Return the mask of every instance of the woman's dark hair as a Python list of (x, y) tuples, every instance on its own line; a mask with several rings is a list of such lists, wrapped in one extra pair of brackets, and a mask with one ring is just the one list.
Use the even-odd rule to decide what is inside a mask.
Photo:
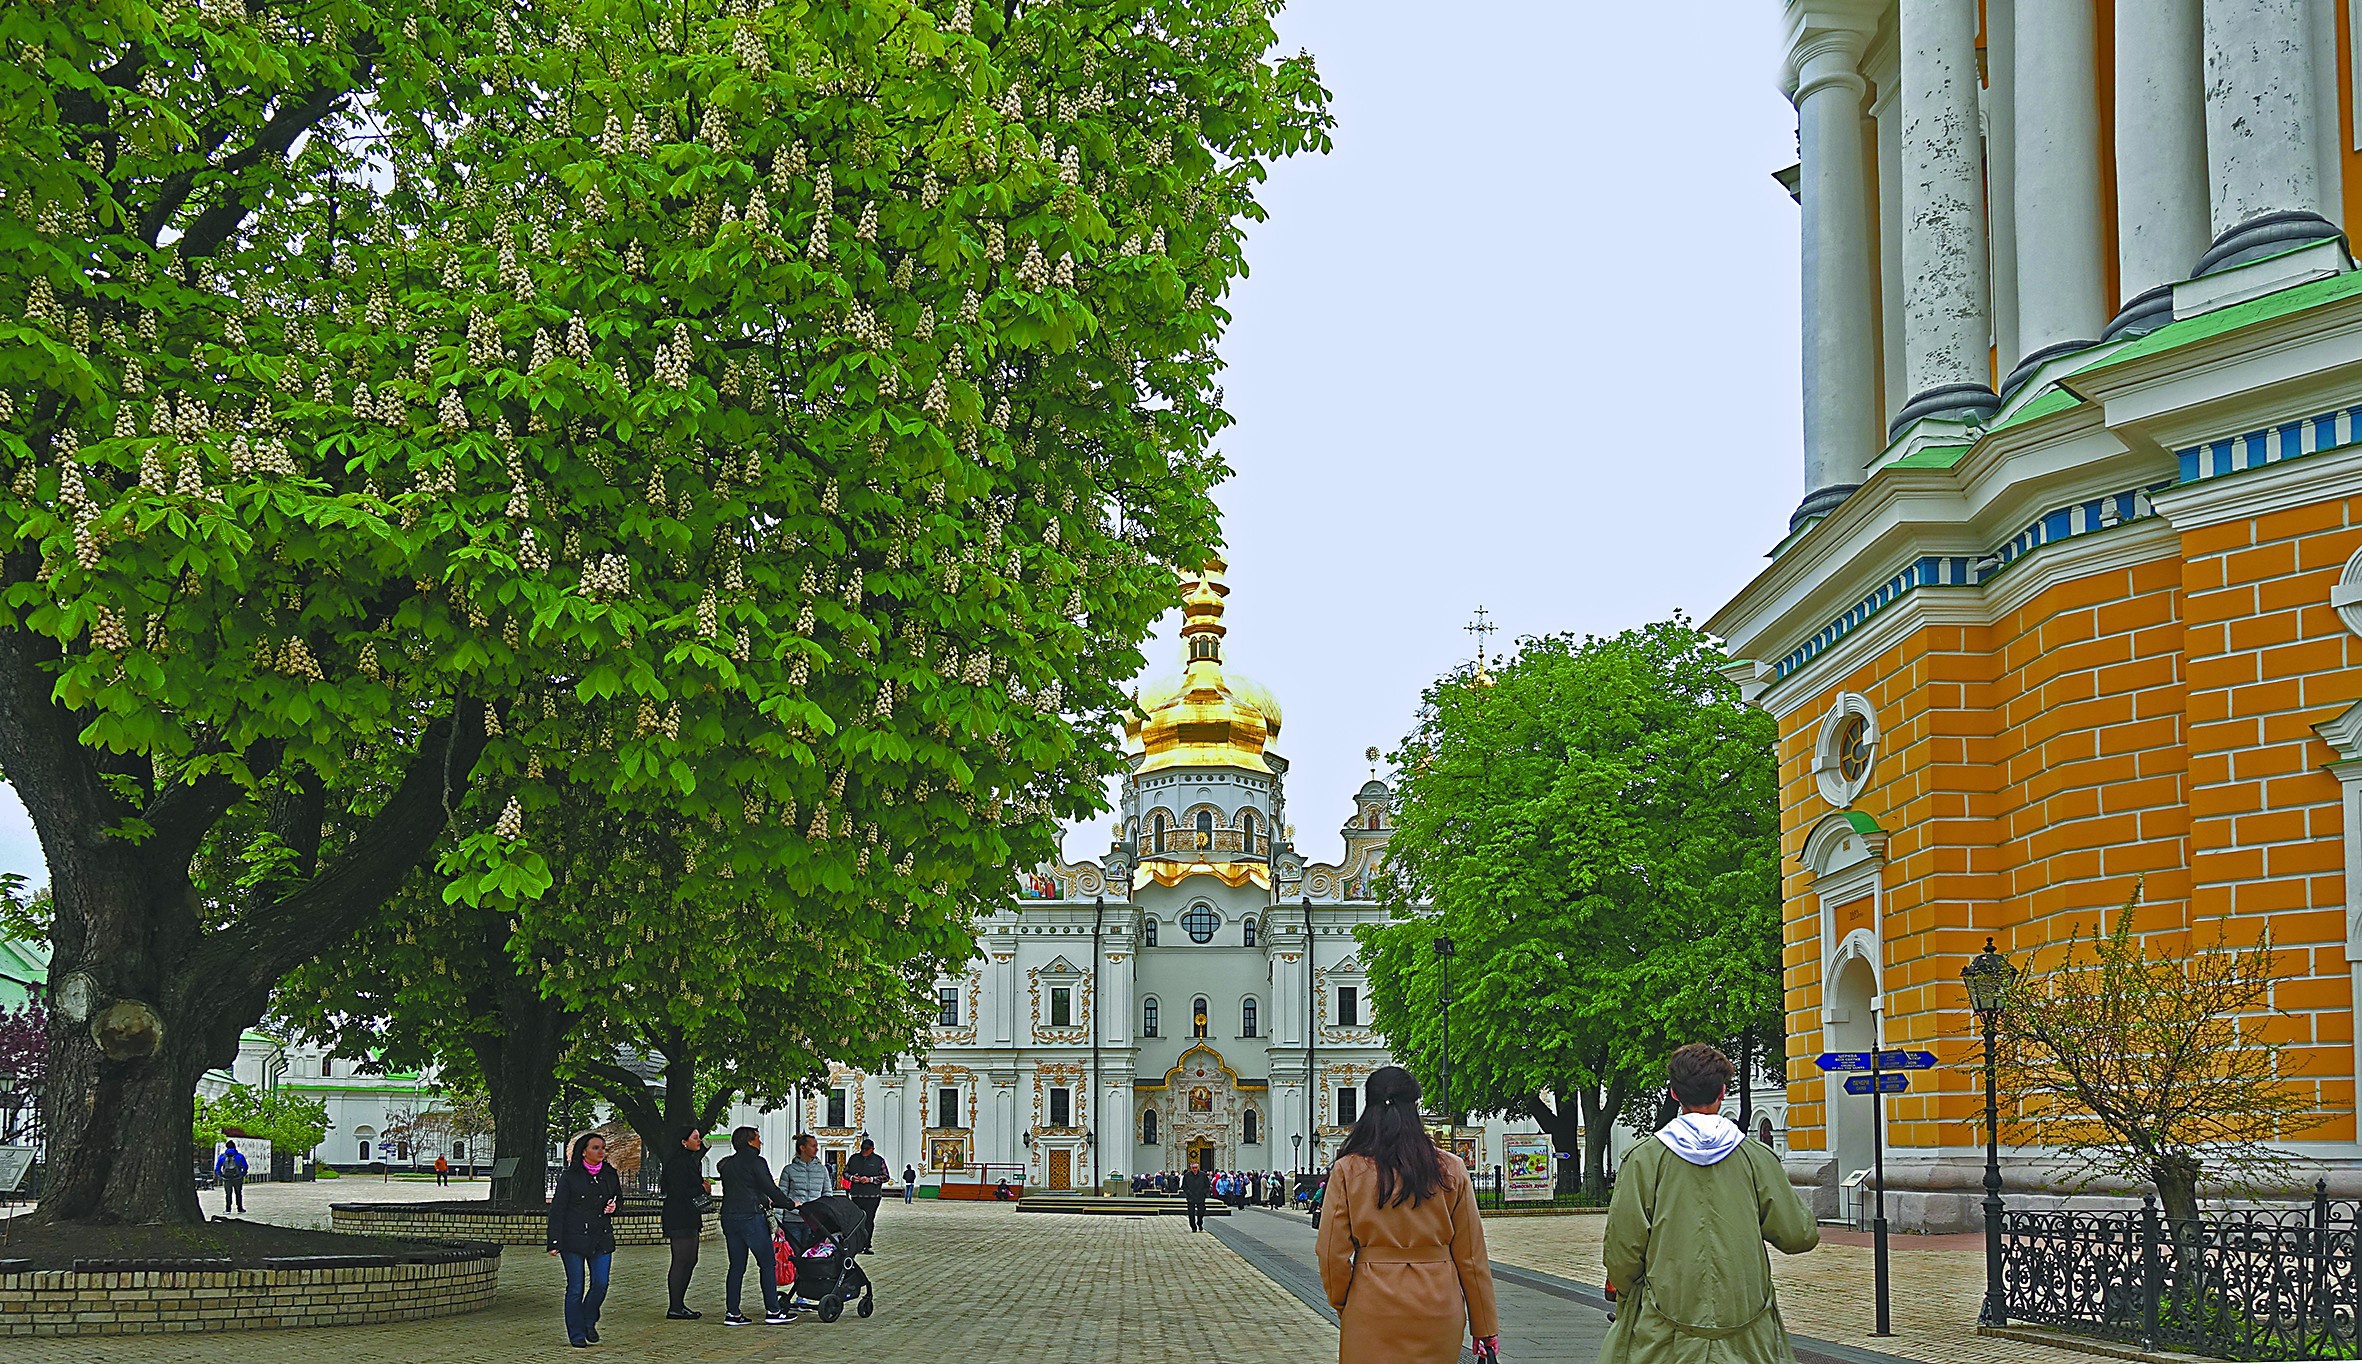
[(759, 1137), (759, 1130), (752, 1125), (735, 1127), (731, 1139), (734, 1150), (742, 1154), (751, 1150), (751, 1143)]
[(1415, 1078), (1402, 1067), (1386, 1066), (1372, 1073), (1364, 1088), (1366, 1103), (1339, 1155), (1365, 1155), (1372, 1158), (1378, 1169), (1378, 1206), (1402, 1203), (1418, 1204), (1437, 1192), (1443, 1183), (1442, 1155), (1425, 1129), (1417, 1107), (1422, 1092)]
[(585, 1165), (585, 1156), (589, 1142), (595, 1138), (603, 1139), (602, 1134), (593, 1131), (583, 1133), (575, 1139), (571, 1153), (571, 1164), (578, 1166)]

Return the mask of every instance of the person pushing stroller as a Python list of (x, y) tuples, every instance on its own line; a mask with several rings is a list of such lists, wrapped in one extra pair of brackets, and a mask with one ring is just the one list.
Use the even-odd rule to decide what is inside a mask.
[(741, 1290), (748, 1256), (756, 1260), (768, 1325), (787, 1325), (794, 1319), (780, 1301), (775, 1262), (766, 1217), (768, 1207), (792, 1208), (795, 1202), (774, 1180), (767, 1162), (760, 1153), (760, 1133), (754, 1126), (739, 1126), (732, 1133), (733, 1154), (721, 1160), (716, 1167), (722, 1189), (720, 1221), (729, 1252), (725, 1324), (733, 1327), (752, 1323), (741, 1311)]

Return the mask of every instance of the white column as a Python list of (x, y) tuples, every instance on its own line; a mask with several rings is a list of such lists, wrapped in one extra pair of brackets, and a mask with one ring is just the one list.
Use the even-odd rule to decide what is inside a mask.
[(2091, 0), (2016, 0), (2014, 41), (2014, 172), (2019, 363), (2003, 386), (2004, 395), (2026, 380), (2042, 362), (2095, 343), (2107, 319), (2095, 25)]
[(1984, 103), (1992, 271), (1990, 278), (1996, 353), (2010, 360), (2019, 354), (2016, 311), (2017, 282), (2014, 213), (2014, 0), (1985, 0), (1988, 69)]
[(2183, 278), (2209, 241), (2200, 0), (2141, 0), (2116, 8), (2115, 55), (2117, 230), (2122, 307), (2106, 330), (2107, 337), (2144, 333), (2172, 319), (2171, 284)]
[(1981, 134), (1979, 123), (1975, 0), (1903, 0), (1900, 9), (1903, 194), (1904, 345), (1909, 398), (1894, 417), (1891, 433), (1930, 415), (1983, 417), (1998, 405), (1990, 383), (1990, 327)]
[(1801, 163), (1804, 439), (1807, 495), (1792, 517), (1792, 526), (1836, 507), (1862, 480), (1877, 448), (1878, 334), (1871, 287), (1878, 260), (1871, 244), (1866, 133), (1862, 105), (1867, 86), (1858, 69), (1866, 34), (1849, 28), (1808, 31), (1793, 49)]
[(2200, 261), (2196, 273), (2205, 274), (2338, 233), (2325, 216), (2313, 119), (2319, 117), (2307, 0), (2203, 0), (2206, 132), (2215, 243)]

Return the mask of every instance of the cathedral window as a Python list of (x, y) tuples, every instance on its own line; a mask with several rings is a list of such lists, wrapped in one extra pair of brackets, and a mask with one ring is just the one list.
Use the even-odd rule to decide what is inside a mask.
[(1159, 812), (1155, 817), (1153, 823), (1153, 852), (1162, 853), (1167, 850), (1167, 835), (1169, 820), (1166, 814)]
[(1341, 986), (1338, 991), (1337, 1000), (1337, 1025), (1345, 1027), (1359, 1027), (1360, 1023), (1358, 989), (1353, 986)]
[(1257, 947), (1257, 926), (1254, 919), (1250, 918), (1244, 922), (1243, 931), (1243, 946), (1250, 948)]
[(1243, 832), (1244, 850), (1251, 855), (1257, 851), (1257, 832), (1258, 824), (1255, 813), (1250, 810), (1241, 813), (1240, 826)]
[(1247, 1145), (1259, 1145), (1260, 1131), (1259, 1113), (1250, 1108), (1244, 1115), (1242, 1129), (1243, 1143)]
[(1158, 1117), (1155, 1109), (1150, 1108), (1143, 1111), (1141, 1119), (1140, 1140), (1143, 1145), (1154, 1146), (1159, 1144)]
[(1143, 945), (1147, 947), (1158, 947), (1158, 921), (1153, 917), (1148, 917), (1144, 919), (1144, 932)]
[(1358, 1090), (1351, 1086), (1340, 1086), (1337, 1091), (1337, 1112), (1340, 1125), (1350, 1125), (1358, 1120)]
[(1259, 1013), (1258, 1001), (1251, 996), (1242, 1001), (1240, 1037), (1253, 1038), (1258, 1037)]
[(1193, 1036), (1197, 1038), (1205, 1038), (1208, 1034), (1209, 1013), (1207, 1000), (1203, 997), (1198, 997), (1193, 1000), (1192, 1009), (1192, 1017)]
[(1142, 1009), (1142, 1032), (1145, 1037), (1153, 1038), (1159, 1036), (1159, 1002), (1155, 996), (1144, 998)]
[(957, 986), (940, 986), (938, 990), (938, 1026), (950, 1028), (959, 1026), (960, 1018), (959, 992)]
[(1058, 1128), (1071, 1126), (1071, 1109), (1070, 1090), (1060, 1087), (1049, 1090), (1049, 1125)]
[(1181, 925), (1194, 942), (1203, 944), (1211, 941), (1219, 927), (1220, 918), (1209, 905), (1200, 903), (1190, 907), (1182, 916)]
[(1053, 987), (1050, 993), (1050, 1027), (1066, 1027), (1072, 1025), (1072, 993), (1070, 987)]
[(1203, 851), (1211, 851), (1213, 844), (1213, 835), (1214, 819), (1212, 812), (1207, 810), (1200, 810), (1195, 817), (1196, 837), (1196, 849)]
[(847, 1108), (847, 1091), (841, 1087), (828, 1090), (826, 1102), (825, 1127), (840, 1129), (848, 1126)]
[(937, 1092), (937, 1126), (945, 1128), (955, 1128), (960, 1126), (960, 1091), (955, 1087), (942, 1087)]

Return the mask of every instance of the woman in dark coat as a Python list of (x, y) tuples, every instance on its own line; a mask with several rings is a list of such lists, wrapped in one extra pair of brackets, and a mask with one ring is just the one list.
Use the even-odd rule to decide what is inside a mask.
[(548, 1218), (548, 1253), (561, 1256), (566, 1275), (565, 1320), (570, 1346), (585, 1347), (598, 1342), (597, 1321), (608, 1285), (611, 1260), (615, 1244), (610, 1220), (619, 1207), (621, 1188), (615, 1170), (606, 1163), (604, 1137), (589, 1132), (576, 1140), (566, 1169), (559, 1175)]
[(704, 1222), (703, 1204), (711, 1191), (703, 1173), (704, 1143), (701, 1130), (692, 1127), (665, 1157), (659, 1174), (662, 1195), (661, 1228), (671, 1248), (668, 1319), (691, 1320), (702, 1315), (686, 1306), (685, 1295), (699, 1258), (699, 1244)]

